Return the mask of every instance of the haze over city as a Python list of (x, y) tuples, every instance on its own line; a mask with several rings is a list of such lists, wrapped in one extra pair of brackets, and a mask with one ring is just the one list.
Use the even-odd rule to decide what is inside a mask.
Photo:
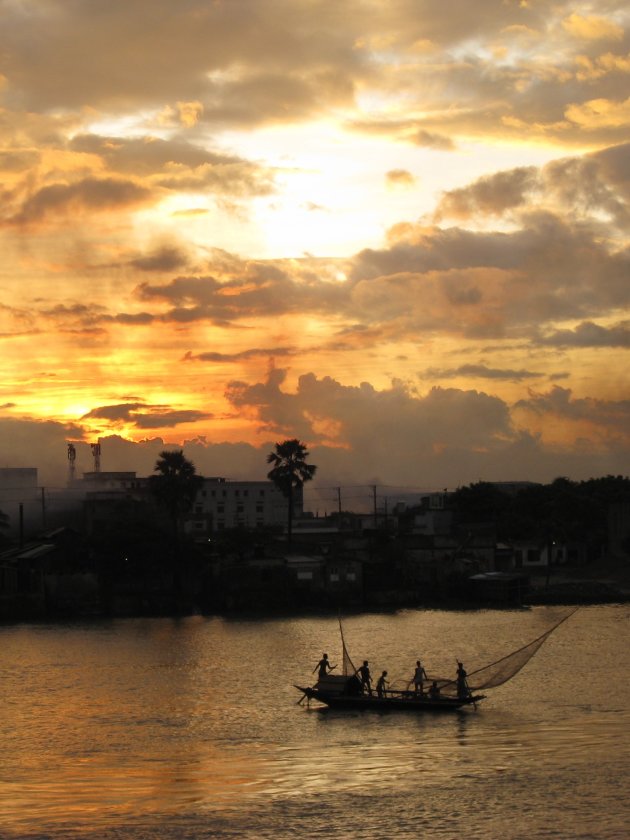
[(161, 449), (182, 446), (201, 474), (254, 479), (267, 475), (266, 454), (278, 439), (297, 437), (307, 444), (320, 486), (379, 484), (406, 487), (451, 487), (476, 481), (579, 479), (630, 472), (629, 316), (630, 276), (630, 35), (627, 3), (480, 0), (452, 7), (430, 0), (311, 2), (246, 0), (165, 2), (1, 0), (3, 47), (0, 62), (0, 466), (38, 466), (41, 483), (65, 483), (67, 440), (76, 443), (78, 470), (91, 470), (90, 442), (101, 439), (103, 469), (150, 473)]

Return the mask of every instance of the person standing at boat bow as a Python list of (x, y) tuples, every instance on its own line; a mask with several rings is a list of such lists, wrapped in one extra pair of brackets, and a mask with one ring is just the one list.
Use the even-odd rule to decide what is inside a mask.
[(370, 697), (372, 694), (372, 681), (368, 661), (364, 659), (362, 666), (357, 670), (361, 681), (362, 692), (367, 693)]
[(414, 674), (413, 679), (414, 688), (415, 692), (421, 696), (423, 696), (424, 692), (423, 687), (424, 680), (428, 680), (427, 673), (422, 665), (420, 660), (417, 660)]
[(381, 698), (385, 697), (386, 690), (389, 684), (386, 679), (387, 673), (388, 673), (386, 670), (382, 672), (382, 676), (378, 679), (376, 688), (378, 697)]
[(469, 698), (471, 694), (467, 680), (467, 673), (464, 668), (463, 663), (458, 661), (457, 666), (457, 695), (460, 700), (464, 700)]
[(322, 659), (318, 663), (313, 670), (313, 673), (318, 670), (318, 679), (320, 680), (326, 677), (329, 672), (333, 670), (336, 666), (331, 665), (328, 659), (328, 654), (323, 652)]

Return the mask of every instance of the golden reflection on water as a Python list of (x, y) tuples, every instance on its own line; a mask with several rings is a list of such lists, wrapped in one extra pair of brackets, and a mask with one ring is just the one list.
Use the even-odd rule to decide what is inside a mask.
[[(4, 758), (0, 767), (0, 824), (16, 834), (69, 825), (99, 827), (162, 815), (181, 818), (268, 808), (270, 803), (299, 810), (304, 802), (347, 796), (400, 801), (394, 813), (430, 808), (452, 825), (452, 790), (465, 799), (507, 797), (524, 802), (538, 790), (541, 812), (558, 804), (544, 799), (550, 784), (567, 796), (581, 785), (607, 812), (615, 827), (614, 785), (620, 769), (630, 768), (626, 734), (630, 711), (625, 682), (628, 662), (627, 609), (610, 607), (579, 611), (515, 680), (495, 690), (477, 712), (413, 715), (342, 713), (298, 706), (293, 682), (304, 680), (324, 649), (334, 650), (338, 643), (336, 621), (328, 618), (233, 623), (216, 619), (118, 621), (92, 625), (2, 628), (4, 710), (0, 724)], [(408, 611), (394, 615), (358, 615), (347, 620), (346, 639), (358, 658), (368, 657), (402, 679), (419, 654), (437, 671), (449, 666), (454, 651), (472, 663), (476, 656), (485, 661), (537, 636), (554, 611), (430, 613)], [(484, 836), (482, 827), (468, 817), (469, 836)], [(496, 824), (510, 827), (508, 813), (496, 812)], [(592, 780), (592, 767), (597, 767), (603, 781)]]

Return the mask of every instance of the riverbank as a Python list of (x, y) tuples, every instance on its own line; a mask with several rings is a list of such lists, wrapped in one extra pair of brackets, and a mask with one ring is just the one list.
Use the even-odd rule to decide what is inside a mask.
[(263, 592), (245, 602), (232, 604), (206, 603), (191, 595), (178, 598), (179, 604), (174, 603), (173, 595), (166, 590), (157, 597), (147, 596), (119, 600), (115, 603), (99, 603), (97, 599), (80, 599), (56, 604), (53, 609), (42, 596), (32, 595), (1, 600), (0, 605), (0, 626), (27, 622), (58, 622), (123, 617), (178, 616), (196, 614), (234, 616), (254, 614), (262, 618), (336, 613), (340, 609), (345, 613), (394, 612), (400, 609), (439, 609), (447, 611), (473, 610), (483, 608), (508, 608), (544, 605), (588, 605), (620, 603), (630, 603), (630, 562), (610, 561), (587, 566), (556, 566), (549, 570), (528, 571), (517, 594), (501, 592), (485, 597), (462, 582), (455, 588), (431, 588), (423, 591), (381, 590), (364, 593), (363, 598), (334, 602), (329, 598), (313, 599), (306, 603), (291, 599), (270, 603)]
[(624, 603), (630, 602), (630, 565), (628, 561), (610, 560), (591, 566), (569, 567), (554, 567), (549, 575), (545, 572), (538, 574), (530, 574), (530, 587), (526, 602), (533, 605), (561, 603), (566, 604), (591, 604)]

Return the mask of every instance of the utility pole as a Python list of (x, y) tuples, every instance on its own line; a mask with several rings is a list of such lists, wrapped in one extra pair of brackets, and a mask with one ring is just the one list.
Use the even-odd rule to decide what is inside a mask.
[(338, 511), (338, 531), (341, 531), (342, 506), (341, 503), (341, 488), (337, 486), (336, 491), (337, 489)]
[(42, 522), (42, 528), (46, 529), (46, 510), (45, 493), (45, 489), (43, 486), (41, 489), (41, 500)]
[(374, 525), (375, 531), (378, 527), (377, 501), (376, 491), (378, 486), (374, 485), (372, 486), (373, 492), (373, 507)]

